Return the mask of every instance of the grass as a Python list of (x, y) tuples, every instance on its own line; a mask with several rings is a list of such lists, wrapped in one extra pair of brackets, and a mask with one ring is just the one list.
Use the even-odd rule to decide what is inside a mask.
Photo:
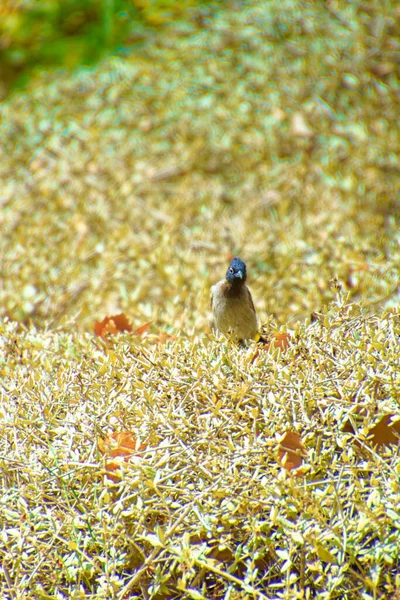
[[(400, 465), (397, 438), (399, 428), (399, 216), (398, 45), (399, 14), (391, 3), (301, 4), (285, 2), (242, 2), (211, 17), (198, 11), (188, 23), (175, 25), (129, 58), (106, 60), (97, 67), (70, 74), (52, 71), (0, 107), (1, 238), (0, 355), (1, 594), (6, 598), (233, 598), (397, 598), (399, 594)], [(238, 347), (212, 333), (209, 287), (223, 276), (232, 253), (245, 259), (257, 311), (268, 332), (290, 332), (289, 348)], [(93, 335), (94, 322), (120, 312), (129, 315), (134, 328), (152, 320), (150, 331), (141, 336), (124, 333), (105, 340)], [(103, 445), (118, 431), (130, 432), (132, 445), (114, 474)], [(293, 456), (301, 457), (300, 469), (288, 469)], [(288, 449), (287, 430), (299, 442)]]
[(101, 59), (112, 54), (125, 55), (130, 47), (141, 44), (143, 40), (153, 38), (165, 24), (184, 18), (197, 2), (186, 0), (178, 2), (170, 0), (26, 0), (19, 2), (4, 0), (0, 7), (0, 100), (4, 99), (9, 93), (21, 91), (34, 76), (44, 69), (57, 66), (72, 70), (81, 65), (92, 65)]

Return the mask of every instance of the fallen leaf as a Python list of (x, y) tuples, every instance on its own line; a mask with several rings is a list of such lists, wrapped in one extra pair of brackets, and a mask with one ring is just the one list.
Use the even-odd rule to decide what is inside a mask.
[(120, 480), (122, 476), (121, 472), (117, 473), (128, 460), (130, 456), (135, 455), (146, 448), (146, 444), (138, 443), (134, 436), (134, 434), (128, 431), (122, 431), (109, 434), (105, 439), (99, 438), (98, 443), (99, 452), (104, 455), (106, 459), (105, 464), (107, 475), (111, 480), (115, 482)]
[[(391, 414), (386, 414), (372, 427), (368, 431), (368, 441), (374, 445), (383, 446), (393, 444), (400, 445), (400, 420), (392, 421), (396, 416)], [(350, 420), (347, 420), (343, 427), (342, 431), (355, 435), (355, 430)], [(365, 408), (356, 407), (355, 419), (366, 416), (367, 412)]]
[(291, 338), (288, 333), (275, 333), (268, 337), (268, 341), (262, 344), (262, 349), (268, 350), (271, 348), (278, 348), (282, 351), (289, 347)]
[(287, 430), (280, 441), (278, 447), (278, 459), (282, 466), (289, 471), (296, 469), (302, 464), (303, 458), (306, 454), (306, 450), (301, 440), (301, 437), (299, 433), (295, 431)]
[(152, 322), (147, 322), (133, 330), (130, 322), (124, 313), (122, 313), (110, 317), (106, 316), (101, 322), (95, 322), (94, 327), (95, 334), (104, 338), (109, 334), (114, 335), (120, 332), (128, 332), (139, 336), (144, 334), (151, 326)]
[(95, 322), (94, 327), (95, 334), (104, 338), (109, 334), (115, 334), (119, 332), (125, 331), (132, 332), (132, 326), (128, 319), (123, 312), (119, 314), (111, 317), (105, 317), (100, 323), (99, 321)]
[(141, 448), (139, 444), (137, 448), (137, 441), (134, 436), (134, 434), (128, 431), (121, 431), (117, 432), (110, 433), (105, 439), (100, 438), (98, 441), (98, 446), (101, 453), (110, 457), (124, 456), (128, 456), (132, 454), (145, 447)]
[(134, 334), (137, 335), (142, 335), (148, 330), (152, 323), (151, 321), (142, 325), (133, 331)]
[(290, 338), (289, 334), (285, 333), (277, 333), (273, 334), (272, 339), (270, 343), (273, 347), (279, 348), (282, 350), (286, 349), (290, 344)]
[(387, 414), (382, 417), (375, 426), (369, 429), (370, 438), (373, 444), (380, 445), (399, 444), (400, 440), (400, 421), (398, 420), (392, 423), (392, 418), (394, 418), (394, 415)]

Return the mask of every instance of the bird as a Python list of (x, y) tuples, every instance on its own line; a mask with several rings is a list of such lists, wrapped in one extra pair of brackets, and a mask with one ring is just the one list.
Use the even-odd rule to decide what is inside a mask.
[(220, 281), (211, 287), (211, 304), (215, 326), (221, 333), (237, 342), (241, 344), (248, 339), (256, 339), (258, 332), (258, 321), (251, 293), (246, 284), (247, 272), (246, 264), (239, 257), (235, 257), (231, 261), (224, 279)]

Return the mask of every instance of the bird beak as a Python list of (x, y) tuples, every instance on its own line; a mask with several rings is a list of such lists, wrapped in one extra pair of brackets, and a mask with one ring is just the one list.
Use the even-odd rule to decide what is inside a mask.
[(238, 278), (243, 279), (243, 275), (242, 271), (238, 270), (240, 271), (237, 271), (236, 276)]

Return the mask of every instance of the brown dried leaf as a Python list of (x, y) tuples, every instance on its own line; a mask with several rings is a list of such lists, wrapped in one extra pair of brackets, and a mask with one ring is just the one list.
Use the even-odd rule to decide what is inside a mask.
[(299, 433), (295, 431), (287, 430), (283, 436), (278, 446), (278, 459), (282, 466), (289, 471), (296, 469), (302, 464), (303, 458), (306, 454), (306, 450), (301, 440), (301, 437)]
[[(373, 445), (381, 445), (400, 444), (400, 421), (391, 422), (396, 416), (391, 414), (386, 414), (372, 427), (368, 431), (369, 436), (368, 441), (372, 442)], [(347, 420), (343, 427), (342, 431), (355, 435), (355, 430), (350, 420)], [(367, 414), (365, 407), (356, 406), (355, 419), (358, 415), (364, 418)]]
[(398, 420), (392, 423), (392, 419), (394, 418), (394, 415), (387, 414), (382, 417), (375, 426), (370, 429), (369, 432), (372, 442), (377, 445), (382, 445), (399, 444), (400, 440), (400, 421)]

